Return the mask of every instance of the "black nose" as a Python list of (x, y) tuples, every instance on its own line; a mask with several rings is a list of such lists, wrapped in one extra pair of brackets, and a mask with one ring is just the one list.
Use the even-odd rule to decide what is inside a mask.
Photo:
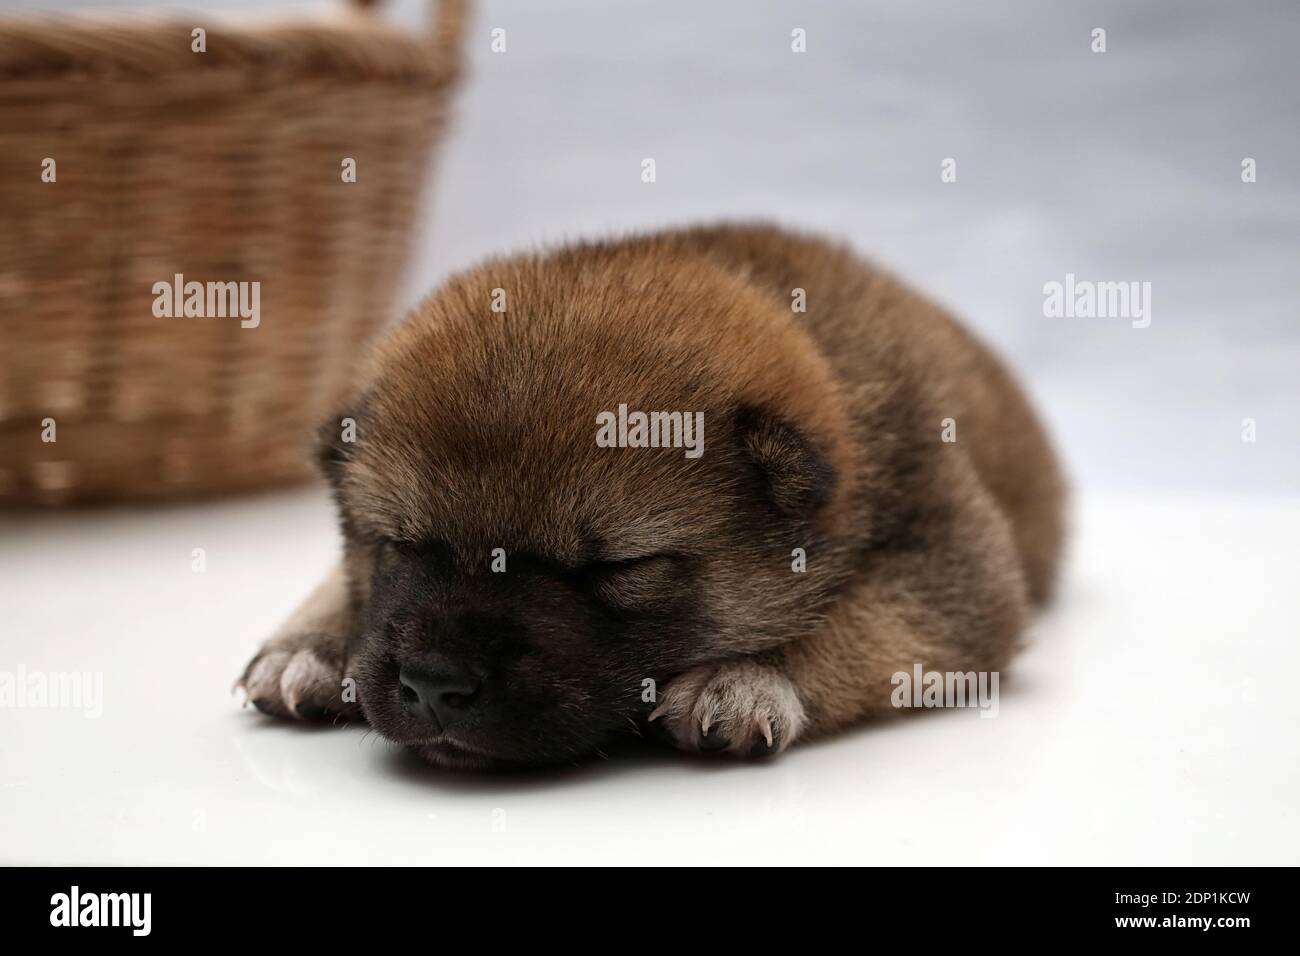
[(421, 720), (437, 724), (443, 729), (448, 729), (466, 716), (473, 704), (479, 689), (479, 681), (468, 673), (453, 666), (445, 666), (430, 670), (404, 666), (398, 671), (402, 706), (407, 713)]

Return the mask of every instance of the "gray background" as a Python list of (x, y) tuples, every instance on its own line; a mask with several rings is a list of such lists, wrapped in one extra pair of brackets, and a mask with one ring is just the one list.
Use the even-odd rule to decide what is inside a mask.
[[(1293, 2), (890, 2), (492, 0), (477, 3), (468, 35), (470, 71), (435, 181), (433, 204), (405, 297), (411, 303), (446, 273), (492, 253), (573, 237), (708, 219), (763, 217), (839, 235), (955, 311), (1002, 351), (1024, 376), (1052, 425), (1077, 484), (1084, 488), (1172, 488), (1294, 496), (1300, 476), (1300, 185), (1300, 6)], [(1152, 324), (1136, 330), (1125, 319), (1050, 319), (1042, 316), (1043, 284), (1071, 272), (1084, 279), (1152, 282)], [(222, 9), (330, 8), (334, 4), (236, 0)], [(383, 12), (418, 29), (427, 5), (407, 0)], [(119, 7), (115, 4), (10, 2), (9, 8)], [(945, 156), (958, 159), (958, 182), (941, 184), (938, 167)], [(1247, 155), (1258, 160), (1258, 182), (1242, 184), (1239, 163)], [(508, 53), (490, 52), (489, 31), (507, 29)], [(641, 158), (657, 160), (658, 182), (640, 182)], [(790, 52), (791, 28), (807, 30), (807, 53)], [(1107, 53), (1090, 52), (1092, 28), (1107, 29)], [(1241, 421), (1257, 420), (1258, 442), (1241, 442)], [(148, 6), (194, 9), (171, 1)]]

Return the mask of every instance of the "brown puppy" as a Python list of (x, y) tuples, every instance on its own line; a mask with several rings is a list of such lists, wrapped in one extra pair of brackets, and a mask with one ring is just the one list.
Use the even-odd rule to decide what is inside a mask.
[(758, 755), (889, 712), (895, 673), (997, 671), (1007, 664), (1031, 608), (1051, 592), (1062, 541), (1063, 481), (1045, 435), (1011, 376), (987, 350), (935, 307), (838, 246), (767, 227), (715, 227), (673, 232), (491, 262), (452, 279), (375, 351), (354, 404), (322, 427), (322, 465), (335, 490), (346, 542), (343, 564), (251, 664), (241, 680), (263, 711), (290, 717), (364, 714), (379, 732), (439, 763), (468, 766), (570, 761), (651, 720), (685, 750)]

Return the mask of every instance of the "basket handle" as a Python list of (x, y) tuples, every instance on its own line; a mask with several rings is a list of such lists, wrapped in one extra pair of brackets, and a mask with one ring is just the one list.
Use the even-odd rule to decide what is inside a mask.
[[(433, 46), (436, 52), (446, 57), (448, 62), (455, 64), (459, 62), (460, 39), (467, 19), (468, 0), (433, 0), (432, 5), (435, 9), (433, 16)], [(365, 9), (373, 8), (377, 0), (352, 0), (355, 5)]]

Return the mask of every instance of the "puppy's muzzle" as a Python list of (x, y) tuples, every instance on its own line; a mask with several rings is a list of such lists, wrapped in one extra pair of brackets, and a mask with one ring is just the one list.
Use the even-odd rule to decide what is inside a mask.
[(444, 732), (452, 730), (469, 719), (481, 703), (481, 681), (467, 670), (449, 662), (443, 661), (436, 664), (421, 666), (404, 665), (399, 669), (400, 698), (403, 709), (407, 714)]

